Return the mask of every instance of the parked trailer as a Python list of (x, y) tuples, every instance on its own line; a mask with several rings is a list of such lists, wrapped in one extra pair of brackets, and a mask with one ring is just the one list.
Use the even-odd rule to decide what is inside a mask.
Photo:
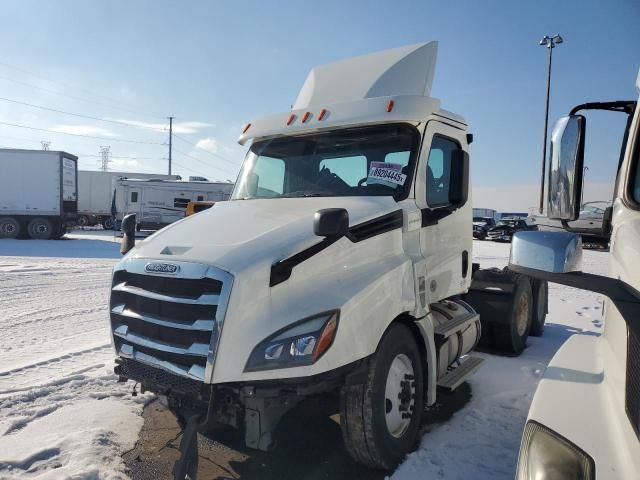
[(0, 238), (27, 238), (40, 239), (59, 238), (64, 235), (68, 227), (73, 226), (76, 220), (78, 199), (77, 184), (77, 157), (68, 153), (60, 151), (27, 150), (15, 149), (0, 149)]
[(100, 224), (106, 229), (113, 229), (113, 220), (111, 214), (112, 198), (116, 179), (146, 179), (181, 180), (181, 176), (175, 175), (151, 174), (131, 172), (117, 172), (87, 171), (79, 170), (78, 175), (78, 211), (77, 226), (89, 226)]
[(228, 199), (233, 189), (233, 184), (226, 182), (191, 182), (168, 180), (149, 180), (121, 179), (115, 181), (115, 216), (118, 224), (125, 214), (136, 213), (138, 229), (147, 230), (156, 230), (183, 218), (189, 201), (223, 201)]

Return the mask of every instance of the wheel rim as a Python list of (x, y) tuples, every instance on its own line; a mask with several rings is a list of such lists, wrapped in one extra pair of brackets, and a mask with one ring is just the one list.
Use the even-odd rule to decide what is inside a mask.
[(48, 226), (43, 223), (37, 223), (34, 227), (34, 231), (39, 234), (44, 234), (48, 232)]
[(518, 335), (522, 337), (526, 332), (528, 324), (529, 318), (529, 297), (526, 295), (521, 295), (518, 304), (516, 311), (516, 327)]
[(0, 230), (3, 234), (10, 235), (16, 232), (16, 226), (11, 222), (5, 222), (1, 224), (0, 225)]
[(391, 363), (387, 375), (385, 390), (385, 418), (388, 431), (393, 437), (398, 438), (402, 436), (408, 428), (412, 417), (415, 404), (415, 382), (413, 365), (410, 359), (404, 354), (398, 354)]

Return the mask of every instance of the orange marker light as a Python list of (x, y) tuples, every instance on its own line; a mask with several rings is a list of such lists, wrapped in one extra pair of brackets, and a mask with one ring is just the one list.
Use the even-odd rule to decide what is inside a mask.
[(322, 109), (319, 114), (318, 116), (318, 120), (321, 121), (322, 121), (328, 112), (326, 109)]
[(390, 99), (387, 104), (386, 112), (391, 112), (393, 110), (394, 106), (394, 100)]
[(324, 327), (312, 356), (312, 361), (314, 362), (322, 356), (328, 349), (332, 345), (336, 332), (338, 324), (338, 317), (336, 312), (331, 317), (327, 322)]
[(302, 123), (305, 123), (309, 118), (311, 114), (309, 113), (311, 112), (305, 112), (305, 113), (302, 118)]
[(289, 117), (286, 124), (289, 125), (290, 125), (295, 121), (296, 115), (292, 113)]
[(249, 123), (245, 125), (242, 131), (242, 134), (246, 133), (251, 126), (251, 123)]

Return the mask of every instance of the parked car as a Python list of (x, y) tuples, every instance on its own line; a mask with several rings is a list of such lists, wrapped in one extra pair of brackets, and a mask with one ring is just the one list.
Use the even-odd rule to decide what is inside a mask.
[(488, 230), (496, 225), (495, 219), (491, 217), (477, 217), (473, 216), (473, 238), (483, 240), (487, 237)]
[(538, 230), (538, 227), (527, 219), (515, 218), (505, 218), (497, 222), (496, 226), (489, 229), (486, 236), (487, 239), (495, 241), (500, 241), (511, 242), (513, 234), (518, 231), (533, 230)]

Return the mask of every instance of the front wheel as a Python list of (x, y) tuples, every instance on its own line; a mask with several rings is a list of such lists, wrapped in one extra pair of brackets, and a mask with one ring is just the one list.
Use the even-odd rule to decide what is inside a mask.
[(375, 354), (369, 363), (367, 378), (363, 384), (353, 385), (346, 385), (341, 393), (341, 428), (346, 448), (350, 455), (358, 462), (370, 468), (389, 470), (395, 468), (416, 445), (422, 417), (424, 380), (421, 357), (414, 337), (409, 329), (400, 323), (392, 326), (382, 339)]

